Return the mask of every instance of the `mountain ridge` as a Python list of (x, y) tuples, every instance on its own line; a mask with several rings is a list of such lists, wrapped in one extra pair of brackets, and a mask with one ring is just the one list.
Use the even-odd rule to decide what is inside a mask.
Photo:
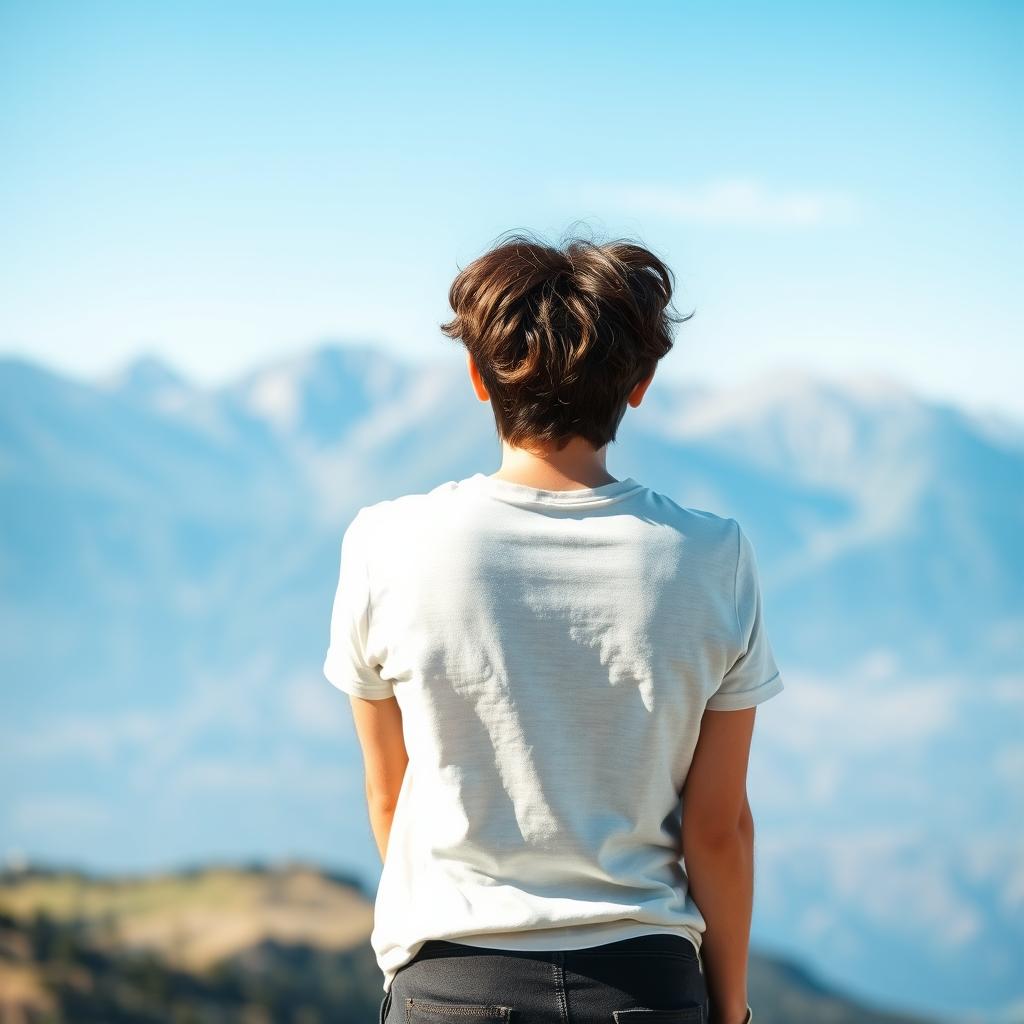
[[(418, 367), (364, 347), (354, 354), (326, 345), (210, 389), (192, 385), (173, 406), (146, 387), (132, 397), (15, 360), (0, 361), (0, 601), (8, 628), (0, 632), (0, 673), (14, 682), (0, 698), (0, 824), (7, 847), (52, 855), (71, 853), (105, 865), (155, 865), (176, 857), (279, 852), (293, 844), (324, 861), (344, 842), (353, 866), (372, 878), (379, 866), (362, 815), (359, 753), (348, 717), (319, 672), (342, 532), (360, 505), (461, 478), (501, 461), (490, 410), (472, 394), (461, 360)], [(768, 628), (787, 683), (786, 697), (760, 713), (749, 786), (762, 828), (755, 936), (831, 969), (830, 982), (931, 1011), (977, 1003), (994, 1013), (1022, 996), (1021, 845), (1003, 824), (1024, 814), (1020, 781), (1024, 702), (1024, 454), (993, 439), (966, 416), (925, 401), (831, 398), (804, 378), (760, 415), (713, 421), (708, 390), (664, 381), (624, 421), (608, 462), (683, 504), (740, 519), (758, 551)], [(142, 383), (178, 380), (158, 368)]]

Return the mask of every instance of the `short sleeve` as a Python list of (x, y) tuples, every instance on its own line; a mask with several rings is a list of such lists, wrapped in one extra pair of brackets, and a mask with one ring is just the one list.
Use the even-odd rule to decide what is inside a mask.
[(360, 511), (348, 526), (342, 538), (339, 571), (330, 624), (330, 640), (323, 668), (324, 675), (334, 686), (351, 695), (371, 699), (384, 699), (393, 696), (393, 683), (381, 677), (378, 666), (367, 656), (367, 644), (371, 601), (367, 557)]
[(719, 686), (706, 703), (707, 708), (713, 710), (737, 710), (752, 707), (781, 692), (784, 686), (765, 627), (758, 567), (753, 545), (737, 522), (737, 560), (734, 581), (734, 604), (736, 619), (738, 653)]

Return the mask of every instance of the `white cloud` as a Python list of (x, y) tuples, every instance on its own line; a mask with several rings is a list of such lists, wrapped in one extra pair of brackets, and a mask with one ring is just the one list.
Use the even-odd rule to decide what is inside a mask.
[(293, 802), (322, 801), (335, 806), (346, 805), (359, 807), (364, 794), (361, 777), (326, 767), (307, 753), (293, 748), (280, 748), (260, 757), (215, 754), (192, 758), (178, 768), (167, 784), (176, 797), (196, 798), (214, 792), (225, 793), (237, 797), (284, 798)]
[(992, 766), (995, 776), (1005, 782), (1010, 786), (1019, 786), (1024, 778), (1024, 744), (1014, 744), (994, 752), (992, 758)]
[(10, 821), (18, 831), (51, 833), (69, 830), (79, 830), (95, 828), (108, 824), (112, 819), (111, 808), (96, 798), (52, 794), (27, 796), (14, 803), (10, 813)]
[(1024, 704), (1024, 676), (1008, 674), (997, 678), (990, 683), (989, 690), (992, 698), (1000, 702), (1013, 705)]
[(80, 758), (111, 765), (127, 751), (145, 749), (160, 737), (161, 721), (159, 716), (146, 712), (127, 710), (119, 713), (108, 713), (101, 715), (73, 714), (48, 722), (36, 731), (11, 732), (3, 737), (4, 754), (13, 761), (41, 759)]
[[(819, 942), (843, 924), (859, 937), (865, 933), (859, 922), (867, 921), (891, 936), (927, 934), (934, 950), (962, 950), (983, 934), (986, 922), (975, 891), (958, 883), (958, 858), (964, 854), (963, 846), (949, 849), (935, 845), (925, 831), (912, 825), (897, 827), (870, 827), (825, 835), (791, 834), (765, 835), (758, 843), (761, 877), (781, 877), (799, 870), (810, 903), (799, 912), (798, 921), (806, 939)], [(1005, 842), (995, 844), (1004, 864), (1011, 849)], [(985, 880), (989, 885), (998, 884), (998, 876), (990, 872)], [(807, 908), (822, 908), (813, 914)]]
[(788, 710), (785, 716), (776, 716), (765, 727), (772, 740), (790, 752), (833, 759), (874, 751), (886, 751), (898, 744), (924, 744), (949, 732), (955, 727), (962, 688), (956, 679), (945, 679), (887, 682), (888, 676), (879, 672), (826, 681), (793, 668), (787, 671)]
[[(201, 674), (174, 706), (159, 712), (127, 709), (116, 713), (70, 713), (44, 722), (32, 730), (0, 729), (0, 765), (25, 761), (76, 760), (109, 766), (118, 764), (120, 758), (130, 757), (132, 766), (131, 784), (146, 790), (182, 764), (192, 760), (195, 747), (208, 735), (244, 738), (261, 742), (280, 733), (280, 713), (306, 737), (344, 737), (346, 729), (351, 730), (351, 717), (346, 720), (347, 702), (316, 673), (300, 672), (281, 677), (267, 660), (256, 658), (242, 666), (233, 674)], [(279, 693), (279, 704), (253, 699), (253, 694)]]
[(352, 732), (352, 720), (347, 696), (329, 685), (321, 676), (301, 673), (288, 679), (281, 688), (283, 711), (290, 723), (304, 736), (331, 738), (343, 737)]
[(728, 178), (690, 185), (665, 185), (638, 183), (613, 184), (587, 183), (577, 190), (575, 200), (612, 205), (636, 213), (646, 213), (685, 223), (697, 223), (746, 227), (776, 227), (797, 228), (853, 224), (861, 217), (862, 204), (850, 194), (836, 190), (793, 190), (775, 189), (753, 179)]

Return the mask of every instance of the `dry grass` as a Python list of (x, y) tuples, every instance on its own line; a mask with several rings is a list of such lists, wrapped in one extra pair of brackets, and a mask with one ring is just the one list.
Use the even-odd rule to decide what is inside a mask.
[(331, 880), (310, 867), (292, 866), (276, 870), (254, 871), (217, 867), (189, 875), (159, 875), (129, 880), (91, 881), (70, 876), (30, 877), (0, 883), (0, 908), (17, 918), (26, 918), (41, 910), (61, 921), (84, 921), (93, 941), (109, 949), (150, 949), (160, 954), (169, 964), (191, 970), (202, 970), (223, 958), (270, 939), (288, 945), (304, 944), (331, 951), (344, 951), (366, 944), (372, 925), (372, 904), (357, 890)]

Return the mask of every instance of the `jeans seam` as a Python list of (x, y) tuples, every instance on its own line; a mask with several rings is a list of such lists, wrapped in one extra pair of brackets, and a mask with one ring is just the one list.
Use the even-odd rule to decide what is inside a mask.
[(569, 1024), (569, 1018), (565, 986), (565, 974), (564, 970), (565, 954), (561, 951), (555, 951), (551, 961), (554, 975), (556, 998), (563, 1024)]

